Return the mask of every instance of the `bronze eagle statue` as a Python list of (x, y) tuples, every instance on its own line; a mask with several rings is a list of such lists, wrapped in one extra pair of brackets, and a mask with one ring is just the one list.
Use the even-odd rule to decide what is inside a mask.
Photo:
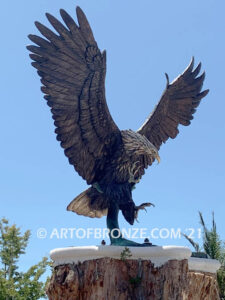
[[(139, 210), (151, 205), (151, 203), (144, 203), (137, 207), (132, 198), (132, 190), (139, 181), (147, 168), (156, 160), (160, 161), (158, 152), (162, 144), (170, 138), (174, 139), (179, 132), (178, 128), (179, 124), (188, 126), (202, 98), (207, 95), (208, 90), (201, 91), (206, 73), (199, 75), (201, 63), (194, 69), (194, 57), (184, 72), (171, 83), (166, 73), (167, 85), (156, 107), (143, 125), (136, 132), (131, 130), (120, 130), (114, 122), (107, 106), (105, 95), (106, 51), (101, 52), (94, 38), (91, 28), (85, 15), (81, 9), (76, 7), (78, 25), (65, 10), (59, 10), (65, 26), (51, 14), (46, 14), (48, 20), (56, 31), (57, 34), (39, 22), (34, 23), (43, 36), (29, 35), (29, 39), (37, 45), (27, 45), (32, 61), (32, 65), (37, 69), (43, 85), (41, 89), (47, 102), (50, 107), (56, 128), (57, 139), (61, 144), (69, 161), (90, 187), (71, 202), (67, 209), (81, 215), (92, 217), (101, 217), (107, 215), (107, 224), (110, 231), (118, 227), (118, 211), (121, 210), (124, 217), (130, 224), (134, 223)], [(111, 244), (128, 245), (135, 246), (139, 244), (126, 240), (119, 234), (117, 240), (110, 236)]]

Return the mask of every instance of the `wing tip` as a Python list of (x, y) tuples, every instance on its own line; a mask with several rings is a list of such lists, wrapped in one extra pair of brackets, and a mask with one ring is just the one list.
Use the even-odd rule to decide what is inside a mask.
[(53, 23), (58, 20), (54, 17), (54, 16), (47, 12), (46, 14), (45, 12), (45, 15), (50, 23), (52, 24)]
[(43, 25), (38, 21), (35, 21), (34, 23), (37, 28), (38, 28), (39, 25)]
[(28, 51), (33, 52), (33, 47), (35, 46), (31, 45), (27, 45), (26, 48)]
[(79, 14), (84, 14), (83, 10), (79, 7), (81, 6), (76, 6), (76, 13)]
[(64, 21), (67, 20), (68, 20), (72, 19), (70, 15), (63, 9), (60, 9), (59, 11), (61, 16)]
[(169, 77), (167, 73), (165, 73), (165, 75), (167, 83), (167, 89), (169, 85)]
[(84, 19), (86, 20), (86, 17), (83, 11), (80, 7), (81, 6), (76, 6), (76, 12), (79, 25), (81, 26), (81, 20)]
[(48, 28), (38, 21), (35, 21), (34, 23), (37, 29), (42, 33), (43, 30), (48, 29)]
[(198, 77), (194, 79), (200, 81), (203, 83), (204, 80), (206, 75), (205, 71), (203, 71), (201, 75)]
[(184, 72), (184, 73), (188, 72), (186, 73), (192, 72), (194, 66), (194, 62), (195, 62), (194, 56), (193, 55), (189, 64)]
[(207, 89), (203, 91), (198, 95), (202, 98), (201, 99), (205, 97), (209, 92), (211, 90)]
[(66, 208), (67, 211), (72, 211), (72, 202), (68, 204)]
[(196, 75), (197, 77), (200, 71), (202, 66), (201, 62), (199, 62), (199, 63), (195, 69), (193, 70), (192, 74), (195, 79)]
[(34, 37), (34, 34), (28, 34), (27, 36), (32, 42), (32, 38)]
[(34, 34), (30, 34), (26, 37), (28, 37), (30, 41), (31, 41), (37, 45), (40, 46), (37, 41), (39, 38), (40, 40), (40, 37)]
[(61, 8), (59, 11), (61, 16), (63, 13), (63, 15), (67, 15), (68, 14), (65, 10)]

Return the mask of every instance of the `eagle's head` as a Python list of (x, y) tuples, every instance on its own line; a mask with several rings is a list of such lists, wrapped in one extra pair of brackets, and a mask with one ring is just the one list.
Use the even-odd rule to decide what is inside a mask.
[(125, 131), (121, 131), (122, 135), (123, 142), (125, 150), (129, 156), (137, 156), (144, 155), (149, 157), (152, 159), (156, 159), (159, 164), (160, 160), (160, 156), (159, 156), (157, 148), (144, 136), (138, 133), (131, 130), (123, 130)]

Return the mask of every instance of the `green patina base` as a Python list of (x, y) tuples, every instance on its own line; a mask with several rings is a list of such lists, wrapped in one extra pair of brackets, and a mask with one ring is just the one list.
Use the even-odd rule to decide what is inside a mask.
[(122, 234), (119, 227), (118, 220), (119, 209), (117, 205), (115, 204), (111, 204), (108, 210), (107, 221), (107, 227), (109, 230), (109, 235), (112, 247), (113, 246), (117, 246), (136, 247), (148, 247), (155, 246), (150, 243), (146, 242), (147, 243), (139, 243), (129, 240), (126, 239), (122, 237)]

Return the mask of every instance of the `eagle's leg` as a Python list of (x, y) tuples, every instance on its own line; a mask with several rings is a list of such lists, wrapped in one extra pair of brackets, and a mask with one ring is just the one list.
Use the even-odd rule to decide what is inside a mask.
[(118, 221), (119, 207), (117, 203), (113, 202), (111, 202), (109, 208), (108, 207), (107, 223), (107, 227), (109, 231), (109, 235), (111, 243), (111, 245), (116, 246), (125, 246), (129, 247), (130, 246), (137, 247), (141, 247), (152, 246), (152, 244), (145, 244), (147, 243), (142, 244), (131, 241), (124, 238), (123, 237), (119, 227)]

